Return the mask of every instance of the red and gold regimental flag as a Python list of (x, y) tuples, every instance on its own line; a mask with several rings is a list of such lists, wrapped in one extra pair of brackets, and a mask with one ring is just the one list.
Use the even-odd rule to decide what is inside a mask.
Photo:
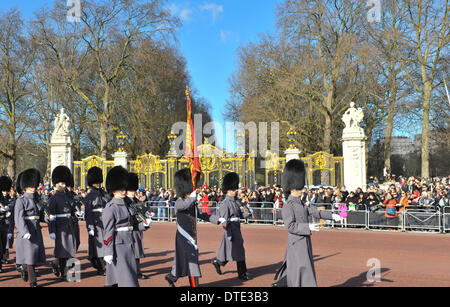
[(202, 174), (201, 167), (197, 151), (197, 145), (195, 136), (194, 125), (192, 118), (192, 114), (190, 93), (191, 93), (189, 88), (187, 85), (186, 89), (187, 103), (187, 119), (186, 142), (186, 152), (185, 156), (189, 161), (192, 179), (193, 187), (193, 192), (196, 188), (197, 184), (201, 179)]

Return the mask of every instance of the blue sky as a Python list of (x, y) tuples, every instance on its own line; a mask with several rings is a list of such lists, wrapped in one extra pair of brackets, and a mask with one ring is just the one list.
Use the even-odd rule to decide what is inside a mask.
[[(179, 30), (177, 35), (181, 52), (187, 61), (188, 69), (192, 79), (192, 84), (198, 94), (209, 102), (212, 108), (211, 112), (214, 120), (224, 125), (223, 111), (229, 96), (229, 85), (228, 80), (237, 68), (237, 48), (252, 41), (257, 41), (259, 33), (271, 32), (275, 30), (275, 9), (280, 0), (169, 0), (167, 4), (173, 14), (179, 17), (182, 22), (182, 26)], [(34, 11), (47, 3), (51, 4), (55, 1), (67, 2), (67, 0), (0, 0), (0, 10), (4, 11), (15, 6), (19, 7), (25, 18), (31, 17)]]

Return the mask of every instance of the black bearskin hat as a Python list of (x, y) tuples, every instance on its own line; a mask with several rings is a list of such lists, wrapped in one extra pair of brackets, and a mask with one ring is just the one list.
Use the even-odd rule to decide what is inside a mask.
[(11, 178), (10, 178), (6, 176), (2, 176), (1, 178), (0, 176), (0, 191), (5, 191), (9, 192), (10, 191), (12, 186), (12, 182)]
[(229, 190), (238, 190), (239, 188), (239, 175), (235, 173), (229, 173), (223, 178), (222, 189), (222, 190), (225, 195)]
[(24, 172), (21, 172), (18, 176), (15, 183), (15, 190), (17, 194), (23, 194), (24, 191), (23, 190), (20, 184), (21, 180), (22, 177)]
[(72, 175), (70, 169), (66, 166), (58, 166), (53, 170), (51, 178), (52, 178), (52, 184), (55, 185), (62, 182), (69, 186), (73, 180), (72, 179)]
[(128, 173), (128, 180), (127, 191), (137, 191), (139, 188), (139, 179), (137, 174), (135, 173)]
[(106, 188), (107, 192), (111, 194), (116, 191), (119, 191), (126, 190), (128, 185), (128, 172), (126, 169), (121, 166), (116, 166), (109, 171), (106, 178)]
[(177, 196), (182, 198), (183, 197), (192, 193), (194, 189), (193, 188), (191, 173), (190, 169), (185, 168), (179, 171), (175, 174), (174, 180), (174, 184)]
[(305, 175), (306, 171), (304, 163), (300, 160), (295, 159), (289, 161), (286, 165), (283, 174), (283, 191), (289, 194), (292, 190), (302, 190), (305, 185)]
[(19, 184), (24, 193), (26, 188), (36, 188), (38, 187), (41, 180), (41, 176), (40, 172), (36, 169), (29, 169), (20, 174), (23, 174), (20, 178)]
[(88, 186), (92, 186), (94, 184), (102, 184), (103, 182), (103, 173), (101, 168), (97, 167), (94, 167), (90, 168), (87, 174), (87, 182)]

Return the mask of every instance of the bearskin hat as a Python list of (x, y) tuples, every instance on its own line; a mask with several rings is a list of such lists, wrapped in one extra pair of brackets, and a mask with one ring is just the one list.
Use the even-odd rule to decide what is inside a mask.
[(222, 189), (222, 190), (224, 194), (228, 192), (226, 191), (233, 190), (238, 190), (239, 188), (239, 175), (236, 173), (229, 173), (223, 178)]
[(177, 196), (180, 197), (184, 197), (184, 196), (192, 193), (193, 191), (193, 187), (191, 173), (189, 169), (186, 168), (179, 171), (175, 174), (174, 180), (174, 184)]
[(99, 184), (103, 183), (103, 173), (101, 168), (97, 167), (93, 167), (89, 169), (87, 175), (87, 182), (88, 186), (92, 186), (94, 184)]
[(107, 192), (111, 194), (116, 191), (119, 191), (126, 190), (128, 185), (128, 172), (126, 169), (121, 166), (116, 166), (109, 171), (106, 178), (106, 188)]
[(20, 184), (21, 180), (22, 177), (24, 172), (21, 172), (18, 176), (15, 183), (15, 189), (16, 193), (21, 194), (23, 194), (23, 190)]
[(27, 188), (36, 188), (38, 187), (41, 180), (41, 176), (40, 172), (36, 169), (29, 169), (23, 172), (19, 182), (20, 187), (23, 191)]
[(304, 163), (300, 160), (295, 159), (289, 161), (286, 165), (283, 174), (283, 188), (284, 192), (289, 193), (293, 190), (302, 190), (305, 185), (305, 175), (306, 171)]
[(137, 174), (135, 173), (128, 173), (128, 180), (127, 191), (137, 191), (139, 188), (139, 179)]
[(6, 176), (2, 176), (1, 178), (0, 176), (0, 191), (5, 191), (9, 192), (10, 191), (12, 186), (12, 182), (11, 178), (10, 178)]
[(69, 186), (72, 180), (72, 175), (70, 169), (66, 166), (58, 166), (53, 170), (51, 178), (52, 178), (52, 184), (55, 185), (62, 182)]

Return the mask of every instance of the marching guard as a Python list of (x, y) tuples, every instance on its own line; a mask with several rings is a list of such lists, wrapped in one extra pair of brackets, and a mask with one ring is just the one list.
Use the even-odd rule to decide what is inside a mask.
[[(140, 267), (140, 259), (145, 258), (145, 255), (143, 243), (143, 231), (138, 229), (134, 229), (132, 233), (134, 241), (134, 249), (135, 257), (136, 261), (137, 273), (138, 278), (144, 280), (149, 278), (143, 274)], [(129, 207), (129, 205), (133, 204), (138, 207), (140, 202), (136, 197), (136, 192), (139, 188), (139, 182), (138, 175), (134, 173), (129, 173), (128, 175), (127, 198), (126, 196), (125, 201)], [(135, 223), (141, 222), (137, 218), (136, 212), (134, 212), (133, 218), (136, 219)], [(144, 229), (147, 230), (148, 228)]]
[(134, 249), (135, 251), (135, 242), (133, 236), (133, 230), (137, 229), (144, 230), (150, 226), (152, 222), (151, 219), (137, 224), (136, 220), (131, 216), (127, 205), (125, 201), (128, 182), (128, 172), (123, 167), (119, 166), (109, 170), (106, 179), (106, 186), (107, 192), (115, 196), (106, 206), (102, 218), (104, 229), (104, 259), (107, 264), (105, 287), (139, 287)]
[(88, 240), (88, 257), (92, 265), (97, 271), (98, 275), (106, 275), (105, 269), (103, 241), (103, 228), (102, 215), (108, 199), (107, 195), (101, 187), (103, 180), (103, 170), (97, 167), (92, 167), (87, 174), (87, 183), (91, 190), (87, 195), (84, 200), (86, 225), (89, 237)]
[(55, 194), (50, 198), (48, 203), (50, 218), (49, 226), (50, 238), (55, 241), (54, 254), (56, 259), (52, 264), (52, 269), (55, 276), (60, 277), (62, 281), (67, 281), (67, 270), (66, 266), (69, 259), (74, 258), (78, 248), (79, 240), (77, 237), (77, 232), (75, 220), (75, 211), (71, 204), (70, 199), (66, 191), (66, 184), (70, 184), (72, 175), (70, 169), (65, 166), (57, 166), (52, 173), (52, 183), (56, 188)]
[(245, 259), (244, 241), (242, 236), (240, 223), (241, 219), (249, 218), (251, 215), (248, 211), (238, 205), (236, 201), (236, 193), (239, 188), (239, 175), (235, 173), (229, 173), (224, 178), (222, 188), (223, 192), (226, 197), (220, 205), (219, 208), (219, 216), (225, 220), (223, 224), (224, 232), (221, 244), (218, 251), (217, 257), (212, 262), (218, 274), (222, 275), (220, 266), (224, 266), (231, 261), (236, 261), (237, 265), (238, 278), (242, 280), (251, 280), (247, 273), (247, 269)]
[(175, 287), (175, 282), (181, 277), (189, 277), (190, 287), (198, 287), (198, 280), (201, 276), (199, 261), (199, 253), (196, 239), (196, 220), (197, 218), (217, 225), (224, 222), (224, 219), (219, 217), (200, 212), (197, 206), (197, 198), (196, 191), (192, 192), (193, 188), (191, 173), (189, 169), (183, 169), (175, 173), (174, 184), (178, 198), (175, 204), (175, 208), (177, 219), (177, 230), (175, 242), (175, 252), (174, 261), (171, 272), (165, 278), (170, 287)]
[(17, 230), (16, 247), (16, 263), (21, 264), (23, 273), (22, 278), (26, 281), (29, 279), (31, 287), (37, 287), (37, 279), (35, 270), (35, 266), (44, 265), (46, 261), (45, 248), (44, 246), (40, 222), (44, 220), (43, 214), (39, 209), (34, 195), (41, 179), (39, 171), (35, 169), (30, 169), (23, 172), (19, 177), (20, 181), (19, 184), (25, 191), (24, 195), (16, 200), (14, 211), (14, 219)]
[(7, 264), (9, 256), (9, 248), (12, 248), (12, 244), (10, 241), (14, 239), (9, 237), (8, 233), (11, 223), (11, 219), (13, 219), (12, 212), (11, 199), (9, 193), (11, 189), (12, 185), (12, 180), (6, 176), (2, 176), (0, 179), (0, 189), (1, 193), (0, 198), (0, 273), (2, 270), (2, 264)]
[(302, 190), (305, 185), (306, 172), (304, 163), (300, 160), (294, 160), (287, 162), (283, 175), (283, 190), (289, 197), (282, 209), (282, 215), (285, 226), (288, 231), (288, 239), (286, 255), (282, 266), (277, 273), (275, 277), (278, 282), (271, 286), (304, 287), (317, 287), (317, 283), (314, 265), (311, 238), (312, 232), (320, 231), (318, 224), (309, 224), (309, 215), (319, 220), (324, 219), (329, 220), (333, 219), (338, 223), (341, 219), (339, 215), (309, 207), (301, 200)]

